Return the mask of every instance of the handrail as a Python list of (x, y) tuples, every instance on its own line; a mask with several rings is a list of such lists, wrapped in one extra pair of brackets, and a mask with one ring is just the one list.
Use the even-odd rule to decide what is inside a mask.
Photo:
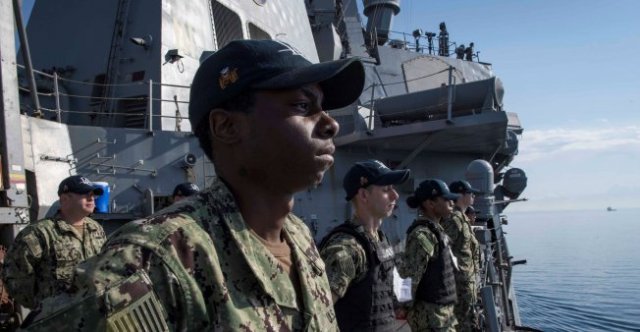
[[(62, 77), (56, 72), (52, 74), (34, 70), (37, 74), (52, 80), (52, 88), (50, 92), (37, 91), (37, 95), (47, 97), (54, 98), (55, 109), (40, 106), (42, 111), (54, 113), (58, 122), (62, 122), (63, 113), (76, 114), (118, 116), (137, 117), (146, 118), (145, 125), (141, 127), (153, 132), (154, 126), (153, 121), (158, 118), (177, 119), (185, 119), (184, 115), (153, 114), (154, 102), (178, 104), (188, 104), (189, 100), (178, 100), (176, 95), (173, 99), (153, 98), (154, 87), (168, 87), (189, 89), (190, 86), (157, 82), (152, 80), (120, 84), (114, 84), (119, 86), (132, 85), (147, 86), (147, 95), (132, 97), (103, 97), (64, 92), (59, 85), (60, 81), (72, 84), (76, 83), (93, 86), (103, 86), (107, 84), (82, 82)], [(147, 109), (143, 112), (127, 112), (117, 111), (102, 113), (92, 110), (78, 110), (66, 109), (60, 101), (61, 97), (96, 100), (105, 99), (116, 101), (135, 101), (147, 103)], [(457, 68), (450, 67), (442, 70), (403, 81), (383, 83), (375, 82), (364, 88), (363, 93), (371, 89), (369, 104), (362, 105), (370, 108), (369, 115), (364, 117), (368, 125), (369, 130), (373, 129), (375, 119), (378, 115), (375, 109), (376, 96), (375, 91), (377, 87), (383, 87), (398, 84), (402, 84), (423, 79), (447, 72), (453, 73)], [(436, 104), (422, 105), (394, 113), (395, 116), (422, 110), (426, 115), (432, 114), (431, 110), (442, 108), (451, 103), (452, 95)], [(451, 120), (454, 111), (447, 109), (447, 119)], [(25, 87), (18, 87), (22, 91), (30, 93), (32, 91)], [(19, 69), (25, 66), (18, 65)]]
[[(363, 92), (373, 87), (374, 86), (380, 86), (384, 87), (393, 85), (404, 84), (431, 77), (441, 73), (447, 72), (451, 69), (447, 68), (440, 71), (433, 73), (417, 77), (407, 80), (400, 81), (387, 83), (378, 83), (380, 82), (373, 83), (367, 86), (363, 89)], [(457, 70), (454, 66), (452, 70), (457, 71)]]
[[(404, 49), (412, 50), (418, 53), (424, 54), (426, 50), (434, 53), (427, 53), (436, 56), (440, 54), (440, 50), (436, 42), (429, 46), (428, 39), (425, 35), (421, 35), (417, 38), (413, 36), (413, 34), (406, 33), (406, 32), (390, 30), (389, 42), (393, 43), (393, 40), (401, 41), (404, 45)], [(453, 50), (453, 52), (449, 52), (446, 56), (455, 55), (455, 50), (459, 44), (456, 42), (448, 42), (448, 50)], [(479, 55), (480, 51), (474, 51), (473, 54), (473, 59), (474, 57), (478, 63), (479, 61)], [(415, 39), (416, 40), (426, 40), (427, 44), (423, 47), (421, 43), (415, 43)], [(392, 38), (391, 34), (399, 35), (403, 36), (401, 40), (397, 38)], [(411, 42), (412, 39), (414, 42)]]
[[(147, 103), (147, 110), (144, 112), (109, 112), (103, 114), (111, 116), (133, 116), (146, 117), (147, 121), (144, 127), (150, 131), (153, 131), (153, 119), (157, 118), (182, 119), (185, 117), (181, 115), (173, 115), (153, 114), (153, 103), (157, 102), (164, 103), (169, 102), (173, 104), (189, 104), (188, 100), (178, 100), (176, 95), (173, 99), (153, 98), (154, 87), (158, 87), (162, 88), (166, 87), (190, 89), (188, 85), (171, 84), (158, 82), (152, 80), (126, 83), (111, 84), (107, 84), (74, 80), (62, 77), (55, 71), (51, 74), (43, 71), (33, 70), (33, 72), (43, 78), (45, 83), (49, 81), (53, 88), (48, 92), (36, 91), (34, 95), (53, 98), (54, 99), (55, 109), (40, 106), (41, 111), (51, 112), (56, 114), (56, 121), (62, 122), (62, 113), (98, 115), (103, 113), (90, 110), (81, 111), (66, 109), (62, 106), (60, 98), (64, 97), (76, 99), (82, 99), (95, 101), (99, 100), (122, 101), (138, 101)], [(122, 97), (86, 95), (61, 91), (60, 82), (64, 82), (67, 89), (70, 84), (101, 87), (110, 86), (148, 86), (147, 96), (131, 97)], [(19, 90), (24, 92), (31, 93), (32, 89), (23, 86), (19, 86)], [(27, 69), (24, 65), (17, 64), (18, 69)]]
[[(140, 81), (124, 83), (115, 83), (109, 84), (83, 81), (75, 80), (63, 77), (58, 74), (58, 80), (82, 85), (97, 86), (115, 86), (113, 87), (122, 86), (145, 85), (149, 83), (145, 81)], [(168, 84), (170, 83), (153, 82), (154, 85), (173, 87), (186, 88), (190, 88), (190, 85)], [(53, 79), (56, 75), (34, 69), (33, 72), (46, 77)], [(21, 69), (26, 69), (25, 65), (17, 64), (16, 66)]]

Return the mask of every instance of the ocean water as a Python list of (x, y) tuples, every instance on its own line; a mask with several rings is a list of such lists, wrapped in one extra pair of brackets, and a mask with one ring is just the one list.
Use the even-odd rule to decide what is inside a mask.
[(508, 212), (509, 224), (504, 227), (510, 252), (514, 259), (527, 259), (527, 264), (514, 266), (514, 284), (523, 325), (547, 331), (640, 331), (640, 209), (620, 210), (609, 212), (603, 210), (548, 212)]

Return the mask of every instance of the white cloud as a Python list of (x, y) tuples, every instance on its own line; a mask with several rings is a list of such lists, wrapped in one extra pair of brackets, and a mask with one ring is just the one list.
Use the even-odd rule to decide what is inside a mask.
[(522, 168), (527, 173), (528, 185), (522, 196), (529, 198), (529, 202), (516, 204), (509, 208), (515, 211), (536, 210), (601, 209), (611, 206), (619, 208), (640, 208), (640, 125), (614, 126), (610, 124), (592, 127), (540, 129), (525, 131), (520, 141), (519, 152), (512, 166)]
[(592, 128), (569, 129), (567, 128), (558, 128), (542, 130), (533, 130), (525, 131), (520, 141), (519, 154), (517, 158), (518, 162), (526, 162), (537, 161), (544, 159), (556, 158), (567, 153), (574, 152), (596, 152), (616, 150), (625, 151), (636, 154), (640, 153), (640, 126), (634, 125), (629, 125), (622, 127)]

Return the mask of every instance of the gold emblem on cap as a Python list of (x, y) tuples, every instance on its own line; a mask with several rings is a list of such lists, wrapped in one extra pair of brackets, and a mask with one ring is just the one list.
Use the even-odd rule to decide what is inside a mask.
[(231, 84), (235, 83), (238, 79), (238, 77), (237, 68), (230, 69), (229, 67), (226, 67), (220, 71), (219, 84), (220, 88), (224, 90), (225, 89)]
[(368, 181), (369, 180), (365, 177), (360, 177), (360, 185), (363, 186), (367, 185)]

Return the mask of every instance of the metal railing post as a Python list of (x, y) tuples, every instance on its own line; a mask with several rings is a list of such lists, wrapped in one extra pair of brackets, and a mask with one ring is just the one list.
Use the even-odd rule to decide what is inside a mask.
[(30, 89), (31, 96), (35, 110), (34, 115), (42, 116), (42, 111), (39, 100), (37, 85), (35, 79), (32, 61), (31, 58), (28, 40), (22, 17), (21, 8), (21, 0), (13, 0), (14, 17), (20, 40), (20, 44), (27, 74), (27, 78)]
[(153, 132), (153, 100), (152, 96), (153, 90), (153, 83), (152, 79), (149, 79), (149, 85), (148, 106), (148, 120), (149, 118), (148, 124), (148, 128), (149, 132)]
[(59, 123), (61, 122), (61, 113), (60, 98), (58, 80), (58, 74), (54, 70), (53, 75), (54, 92), (55, 100), (55, 104), (56, 118)]
[(453, 85), (454, 81), (453, 76), (453, 67), (449, 65), (448, 89), (449, 87), (448, 96), (447, 115), (447, 119), (448, 121), (452, 121), (452, 114), (453, 94)]
[(371, 95), (370, 110), (368, 127), (369, 131), (373, 130), (373, 126), (374, 108), (374, 100), (376, 83), (375, 82), (372, 84), (371, 91), (372, 91)]

